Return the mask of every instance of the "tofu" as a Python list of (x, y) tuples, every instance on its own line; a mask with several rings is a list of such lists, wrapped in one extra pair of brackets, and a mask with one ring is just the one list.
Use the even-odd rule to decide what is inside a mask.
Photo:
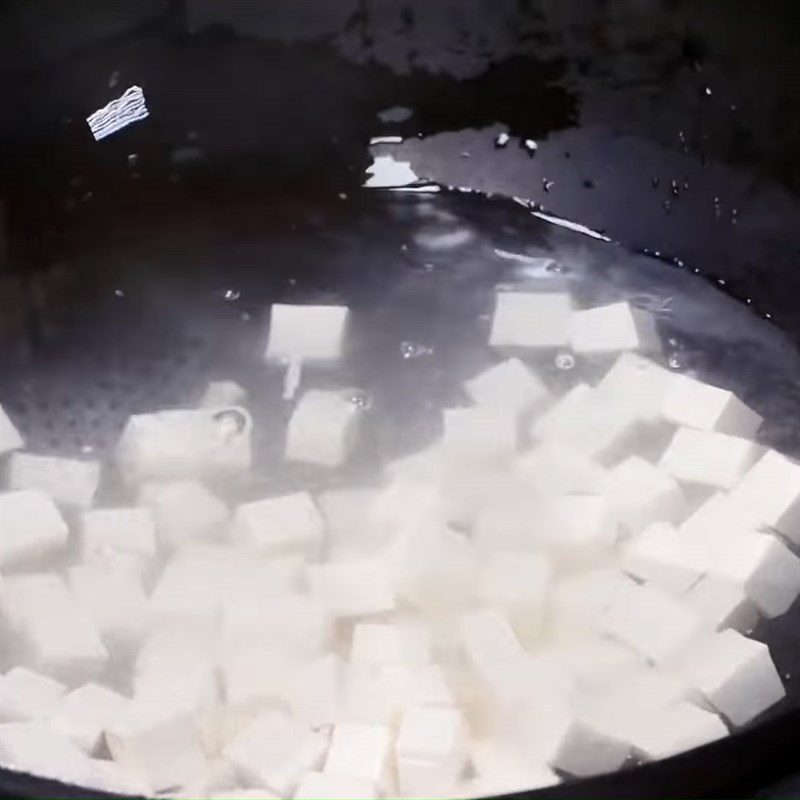
[(132, 770), (124, 768), (115, 762), (110, 760), (94, 758), (88, 758), (88, 775), (85, 785), (97, 790), (126, 796), (149, 797), (154, 794), (153, 790), (142, 777)]
[(472, 539), (475, 549), (481, 554), (497, 551), (517, 551), (540, 550), (545, 546), (549, 528), (555, 524), (552, 501), (541, 493), (535, 492), (525, 485), (498, 478), (498, 485), (479, 505), (472, 528)]
[(442, 666), (434, 664), (406, 664), (387, 664), (380, 668), (380, 675), (392, 712), (393, 722), (408, 707), (451, 707), (455, 705), (454, 695)]
[(729, 629), (718, 633), (710, 634), (677, 662), (681, 676), (696, 690), (700, 703), (721, 714), (736, 727), (744, 725), (783, 698), (786, 693), (766, 644), (747, 638), (736, 631)]
[(198, 407), (203, 408), (222, 408), (232, 406), (238, 406), (242, 405), (246, 402), (248, 395), (247, 391), (235, 381), (227, 380), (209, 382), (198, 403)]
[(304, 393), (299, 400), (289, 421), (284, 455), (286, 460), (330, 468), (340, 466), (348, 459), (357, 442), (357, 435), (360, 413), (358, 406), (350, 400), (344, 390), (331, 391), (311, 390)]
[(691, 645), (704, 629), (702, 621), (689, 606), (650, 584), (620, 590), (600, 619), (600, 630), (605, 634), (633, 649), (643, 657), (657, 664), (663, 663)]
[(337, 361), (342, 356), (348, 315), (348, 307), (340, 306), (273, 304), (271, 308), (271, 317), (269, 335), (266, 351), (266, 359), (282, 361), (296, 359), (321, 362)]
[(70, 784), (86, 785), (89, 775), (90, 763), (85, 754), (71, 742), (54, 731), (44, 721), (21, 723), (5, 723), (0, 726), (0, 763), (6, 768), (48, 779), (60, 780)]
[(97, 750), (103, 738), (105, 730), (126, 713), (130, 700), (118, 693), (104, 686), (94, 683), (88, 683), (72, 691), (61, 699), (48, 721), (56, 731), (73, 742), (85, 752), (90, 754)]
[(154, 521), (159, 545), (166, 549), (172, 549), (184, 544), (199, 540), (210, 539), (221, 534), (228, 521), (229, 513), (227, 506), (214, 494), (198, 481), (192, 480), (145, 483), (140, 489), (137, 500), (138, 504), (151, 512)]
[(314, 732), (281, 711), (267, 710), (260, 714), (236, 736), (223, 752), (226, 759), (232, 764), (243, 781), (252, 785), (262, 785), (284, 797), (294, 792), (307, 772), (318, 769), (328, 749), (328, 738), (322, 734)]
[(468, 395), (473, 402), (481, 406), (497, 407), (514, 415), (519, 415), (548, 398), (549, 393), (539, 376), (518, 359), (512, 358), (494, 365), (466, 382), (464, 386)]
[(461, 712), (454, 708), (410, 708), (402, 717), (395, 748), (399, 789), (402, 794), (415, 796), (446, 795), (451, 794), (467, 764), (467, 724)]
[(65, 685), (48, 676), (40, 674), (25, 667), (18, 666), (11, 669), (0, 677), (0, 722), (31, 722), (43, 719), (49, 716), (67, 690)]
[(753, 441), (713, 431), (702, 431), (684, 427), (678, 429), (659, 462), (659, 468), (682, 483), (694, 484), (715, 489), (730, 490), (754, 463), (760, 454), (760, 448)]
[(620, 354), (608, 371), (599, 382), (596, 387), (601, 396), (608, 402), (621, 403), (634, 410), (640, 418), (653, 421), (661, 417), (661, 409), (675, 379), (674, 373), (637, 353), (628, 351)]
[(335, 653), (328, 652), (303, 663), (290, 677), (288, 683), (288, 707), (295, 718), (314, 729), (318, 729), (344, 721), (345, 664)]
[(280, 800), (280, 795), (273, 793), (265, 787), (257, 787), (255, 788), (239, 788), (213, 793), (209, 796), (210, 800)]
[(300, 666), (300, 662), (297, 656), (288, 652), (277, 642), (273, 643), (256, 642), (249, 645), (240, 645), (225, 652), (222, 657), (221, 676), (225, 700), (229, 705), (242, 708), (258, 708), (268, 704), (276, 704), (285, 700), (287, 685)]
[(307, 578), (313, 594), (326, 605), (334, 616), (347, 618), (376, 614), (392, 610), (395, 606), (395, 598), (390, 583), (385, 564), (379, 559), (363, 559), (316, 565), (312, 564), (307, 567)]
[(0, 456), (10, 452), (24, 448), (25, 444), (22, 436), (5, 410), (0, 404)]
[(554, 556), (569, 563), (583, 563), (611, 548), (617, 541), (619, 533), (619, 525), (617, 517), (607, 500), (600, 496), (574, 494), (557, 497), (553, 504), (552, 521), (546, 532), (546, 546)]
[(571, 317), (569, 327), (569, 339), (572, 349), (577, 353), (605, 353), (634, 350), (652, 352), (658, 352), (662, 349), (654, 317), (648, 312), (632, 307), (625, 301), (574, 312)]
[(641, 457), (634, 455), (619, 463), (609, 471), (603, 493), (623, 527), (627, 535), (634, 535), (656, 522), (680, 523), (688, 513), (688, 502), (678, 482)]
[(721, 630), (731, 628), (742, 633), (747, 633), (755, 627), (759, 618), (756, 606), (747, 596), (743, 586), (726, 580), (706, 575), (689, 587), (681, 597), (694, 610), (712, 630)]
[(75, 509), (86, 509), (92, 505), (100, 480), (100, 462), (32, 454), (25, 452), (13, 452), (10, 457), (7, 466), (7, 485), (10, 490), (35, 490), (48, 495), (57, 505)]
[(732, 487), (729, 496), (737, 514), (741, 514), (753, 523), (774, 530), (795, 544), (800, 546), (800, 464), (773, 450), (769, 450), (744, 474), (739, 482)]
[(699, 708), (686, 701), (655, 710), (649, 718), (640, 720), (638, 724), (631, 728), (631, 737), (636, 753), (648, 760), (659, 760), (700, 746), (727, 736), (729, 730), (716, 714)]
[(707, 431), (712, 431), (753, 440), (764, 419), (745, 404), (734, 393), (681, 374), (675, 374), (661, 407), (661, 413), (664, 418), (677, 426)]
[(355, 625), (353, 630), (350, 660), (355, 663), (388, 664), (425, 664), (431, 661), (430, 641), (426, 630), (420, 625), (385, 624), (375, 623), (362, 623)]
[[(324, 520), (326, 532), (324, 552), (328, 560), (335, 561), (361, 558), (376, 555), (392, 538), (395, 526), (401, 522), (398, 518), (381, 520), (382, 508), (385, 504), (380, 492), (374, 489), (356, 489), (346, 488), (326, 491), (316, 496), (316, 501)], [(392, 497), (387, 504), (394, 505), (396, 501)], [(411, 509), (400, 509), (407, 514)]]
[(569, 294), (553, 292), (548, 293), (524, 292), (497, 292), (495, 308), (489, 340), (490, 346), (500, 349), (513, 348), (535, 349), (564, 347), (569, 344), (572, 312), (572, 302)]
[(142, 563), (156, 555), (157, 547), (155, 521), (149, 508), (121, 508), (95, 509), (84, 512), (81, 519), (80, 538), (80, 549), (83, 562), (103, 564), (128, 558), (134, 563), (138, 560)]
[(472, 740), (469, 746), (470, 761), (476, 774), (474, 790), (464, 795), (466, 797), (489, 796), (527, 791), (554, 785), (559, 783), (559, 778), (545, 762), (537, 763), (515, 751), (508, 743), (495, 739), (485, 738)]
[(369, 783), (382, 793), (386, 792), (390, 785), (390, 777), (392, 746), (392, 733), (389, 727), (378, 725), (370, 725), (359, 723), (342, 723), (334, 727), (329, 751), (325, 760), (324, 772), (355, 778)]
[(40, 490), (19, 490), (0, 494), (0, 519), (2, 519), (2, 536), (0, 536), (0, 569), (4, 570), (44, 559), (63, 550), (66, 545), (68, 537), (68, 526), (50, 497)]
[(471, 462), (490, 462), (510, 458), (516, 450), (517, 442), (517, 432), (515, 418), (506, 411), (500, 411), (496, 408), (487, 406), (478, 406), (469, 408), (455, 408), (445, 409), (443, 413), (444, 423), (443, 445), (446, 459), (465, 459)]
[(310, 771), (305, 776), (298, 787), (294, 795), (295, 800), (313, 800), (317, 798), (324, 798), (328, 800), (374, 800), (378, 796), (372, 783), (354, 777), (338, 775), (326, 772)]
[(230, 528), (230, 536), (234, 541), (266, 553), (278, 554), (295, 553), (316, 556), (321, 550), (325, 527), (324, 520), (309, 494), (304, 491), (242, 504), (235, 509)]
[(516, 458), (513, 468), (513, 476), (515, 480), (535, 491), (545, 495), (562, 494), (598, 494), (602, 492), (608, 479), (608, 472), (604, 467), (576, 448), (554, 441), (540, 444)]

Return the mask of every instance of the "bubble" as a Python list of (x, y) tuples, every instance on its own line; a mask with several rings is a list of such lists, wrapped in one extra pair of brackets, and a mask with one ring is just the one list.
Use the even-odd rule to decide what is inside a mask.
[(402, 341), (400, 347), (401, 356), (405, 360), (409, 360), (431, 355), (433, 354), (433, 348), (427, 346), (422, 344), (406, 341)]
[(227, 301), (234, 301), (240, 298), (241, 292), (235, 289), (230, 288), (225, 290), (223, 294), (223, 298)]
[(349, 402), (358, 408), (364, 410), (371, 409), (373, 402), (372, 396), (364, 390), (356, 389), (351, 392), (348, 397)]
[(116, 297), (121, 298), (125, 297), (125, 292), (121, 289), (118, 288), (114, 290), (114, 293)]
[(681, 369), (683, 365), (680, 356), (676, 353), (672, 353), (668, 358), (668, 365), (670, 369), (676, 370)]
[(510, 137), (508, 133), (502, 132), (496, 137), (495, 142), (495, 146), (499, 148), (503, 148), (509, 143)]
[(563, 352), (556, 355), (554, 361), (556, 367), (561, 370), (571, 370), (575, 365), (575, 357), (570, 353)]

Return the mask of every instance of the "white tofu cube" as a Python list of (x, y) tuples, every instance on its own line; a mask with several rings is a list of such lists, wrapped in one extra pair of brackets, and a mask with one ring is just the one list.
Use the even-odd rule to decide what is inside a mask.
[(34, 721), (47, 717), (66, 693), (66, 688), (61, 682), (18, 665), (0, 677), (0, 722), (27, 722)]
[(355, 626), (353, 630), (350, 658), (353, 663), (391, 664), (401, 663), (410, 664), (425, 664), (431, 661), (429, 634), (422, 626), (369, 623), (360, 623)]
[(467, 394), (476, 404), (493, 407), (499, 407), (515, 415), (520, 414), (546, 399), (549, 393), (539, 376), (518, 359), (512, 358), (497, 364), (464, 383)]
[(80, 549), (84, 561), (104, 563), (115, 560), (117, 556), (144, 560), (156, 556), (156, 531), (153, 516), (147, 508), (110, 508), (108, 509), (94, 509), (83, 513), (80, 535)]
[(726, 490), (731, 488), (753, 464), (760, 454), (760, 448), (753, 441), (712, 431), (704, 431), (687, 428), (679, 428), (659, 461), (660, 468), (681, 482)]
[(607, 480), (607, 469), (576, 448), (553, 441), (539, 444), (533, 449), (518, 456), (514, 463), (513, 470), (513, 477), (525, 486), (543, 494), (598, 494), (602, 492)]
[(16, 450), (24, 448), (24, 441), (20, 433), (2, 406), (0, 404), (0, 455)]
[(285, 699), (287, 685), (298, 669), (300, 663), (297, 656), (287, 653), (278, 643), (256, 643), (245, 646), (240, 646), (225, 653), (222, 658), (221, 673), (223, 689), (226, 702), (230, 705), (238, 707), (258, 707), (267, 703), (276, 703)]
[(515, 751), (508, 743), (501, 740), (480, 739), (472, 741), (469, 747), (470, 761), (476, 774), (475, 791), (464, 795), (465, 797), (486, 796), (528, 791), (553, 785), (559, 783), (559, 777), (543, 762), (537, 763)]
[(276, 794), (265, 787), (256, 787), (254, 788), (236, 788), (227, 790), (209, 795), (209, 800), (280, 800), (280, 795)]
[(325, 763), (324, 772), (357, 778), (368, 782), (382, 792), (388, 788), (390, 776), (392, 733), (390, 727), (357, 723), (342, 723), (334, 727), (330, 747)]
[(198, 403), (198, 407), (203, 408), (219, 408), (243, 405), (247, 399), (248, 393), (244, 388), (234, 381), (228, 380), (210, 381), (205, 390)]
[(619, 525), (617, 517), (607, 500), (600, 496), (574, 494), (557, 497), (553, 504), (552, 522), (546, 533), (546, 544), (552, 554), (569, 563), (584, 562), (609, 549), (616, 543), (619, 533)]
[(247, 410), (237, 406), (221, 409), (174, 409), (130, 416), (117, 445), (116, 459), (124, 478), (133, 483), (190, 479), (219, 479), (238, 475), (250, 469), (252, 420)]
[(140, 488), (137, 503), (149, 510), (155, 523), (159, 543), (164, 547), (170, 549), (195, 540), (211, 538), (221, 533), (228, 520), (229, 513), (227, 507), (221, 500), (198, 481), (190, 480), (147, 483)]
[[(386, 504), (394, 506), (401, 498), (391, 498), (388, 504), (380, 491), (372, 489), (347, 489), (330, 490), (319, 494), (316, 499), (324, 520), (326, 530), (325, 545), (325, 554), (328, 560), (334, 561), (373, 556), (391, 540), (396, 525), (400, 523), (399, 518), (383, 519), (381, 510)], [(401, 506), (400, 510), (408, 514), (411, 509)]]
[(743, 725), (782, 699), (786, 693), (769, 652), (767, 645), (747, 638), (734, 630), (729, 629), (710, 635), (692, 649), (691, 654), (684, 654), (679, 663), (680, 674), (699, 694), (701, 701), (724, 716), (735, 726)]
[(390, 725), (394, 723), (397, 710), (394, 699), (390, 694), (385, 674), (386, 668), (366, 663), (347, 663), (344, 670), (344, 682), (343, 721), (356, 722), (372, 725)]
[(629, 536), (635, 534), (655, 522), (677, 523), (683, 520), (688, 511), (687, 502), (683, 492), (676, 480), (639, 456), (632, 456), (610, 469), (603, 493)]
[(379, 613), (393, 609), (396, 605), (385, 563), (377, 559), (364, 559), (325, 564), (307, 566), (307, 577), (313, 593), (328, 606), (333, 615), (339, 617), (354, 617)]
[(328, 653), (302, 664), (289, 679), (288, 692), (288, 706), (294, 716), (305, 724), (314, 729), (336, 724), (343, 721), (345, 670), (344, 665), (340, 658), (332, 653)]
[(447, 458), (481, 462), (500, 460), (510, 457), (516, 451), (517, 441), (516, 421), (512, 415), (492, 407), (477, 406), (469, 408), (455, 408), (445, 409), (443, 413), (444, 424), (443, 445)]
[(156, 792), (188, 784), (204, 769), (206, 760), (201, 731), (191, 709), (182, 702), (169, 702), (163, 693), (134, 698), (128, 705), (123, 715), (110, 723), (105, 733), (106, 744), (115, 761), (122, 766), (143, 776)]
[(454, 696), (442, 667), (434, 664), (394, 664), (381, 667), (380, 676), (395, 717), (410, 707), (446, 707), (455, 705)]
[(467, 761), (467, 725), (461, 712), (454, 708), (411, 708), (403, 715), (395, 748), (399, 789), (405, 795), (419, 796), (448, 794), (452, 791), (465, 768)]
[(310, 771), (305, 776), (298, 787), (294, 795), (295, 800), (314, 800), (320, 798), (327, 800), (372, 800), (378, 797), (374, 785), (370, 782), (350, 776), (345, 776), (324, 772)]
[(730, 499), (736, 510), (754, 523), (773, 529), (796, 544), (800, 546), (800, 465), (775, 451), (770, 450), (742, 476), (741, 480), (730, 491)]
[(68, 527), (55, 505), (49, 496), (38, 490), (23, 490), (0, 494), (0, 518), (2, 522), (2, 536), (0, 536), (0, 569), (6, 569), (47, 557), (65, 548), (68, 536)]
[(55, 730), (72, 741), (87, 753), (92, 753), (99, 745), (106, 730), (127, 711), (130, 700), (105, 686), (93, 683), (88, 683), (74, 690), (61, 699), (50, 718), (50, 723)]
[(355, 446), (360, 415), (359, 407), (350, 399), (344, 390), (333, 391), (311, 390), (303, 394), (295, 408), (288, 425), (285, 452), (286, 460), (328, 467), (340, 466), (346, 461)]
[(642, 418), (653, 420), (660, 416), (662, 406), (675, 378), (675, 374), (639, 354), (631, 352), (622, 352), (598, 384), (597, 388), (603, 398), (610, 402), (621, 403), (634, 409)]
[(275, 554), (294, 553), (317, 555), (321, 547), (325, 528), (322, 516), (308, 493), (298, 492), (287, 495), (240, 504), (234, 512), (230, 529), (230, 537), (238, 543), (252, 547), (260, 551)]
[(632, 648), (646, 658), (658, 664), (674, 656), (689, 645), (703, 630), (702, 621), (687, 604), (681, 602), (661, 590), (649, 585), (621, 590), (601, 618), (600, 625), (604, 633)]
[(272, 304), (269, 337), (265, 357), (270, 360), (283, 360), (300, 359), (312, 361), (333, 361), (339, 359), (342, 354), (348, 311), (347, 307), (337, 306)]
[(654, 319), (651, 313), (632, 307), (625, 301), (574, 312), (570, 320), (570, 342), (574, 351), (580, 353), (603, 353), (633, 350), (660, 352), (661, 344)]
[(242, 780), (253, 785), (262, 785), (284, 797), (292, 793), (299, 784), (306, 772), (317, 769), (325, 756), (328, 746), (328, 737), (313, 731), (279, 711), (269, 710), (260, 714), (236, 736), (224, 751), (224, 756), (232, 763)]
[(70, 508), (84, 509), (91, 506), (100, 481), (100, 464), (96, 461), (89, 461), (19, 452), (14, 452), (9, 459), (7, 467), (7, 485), (10, 490), (37, 490), (50, 496), (58, 505)]
[(489, 340), (490, 346), (498, 348), (519, 348), (532, 349), (561, 347), (568, 344), (570, 336), (569, 332), (572, 313), (572, 302), (568, 293), (503, 292), (497, 292), (495, 308)]
[(752, 440), (763, 422), (763, 418), (746, 405), (733, 393), (715, 386), (701, 382), (686, 375), (676, 374), (664, 399), (661, 408), (661, 414), (667, 420), (679, 426), (701, 430), (718, 432)]
[(140, 576), (134, 571), (117, 565), (92, 563), (70, 567), (67, 572), (67, 581), (73, 596), (100, 632), (108, 641), (122, 646), (139, 641), (144, 634), (150, 621), (148, 600)]
[(731, 628), (745, 634), (753, 629), (758, 621), (758, 613), (755, 605), (747, 598), (743, 585), (706, 575), (695, 583), (682, 595), (682, 599), (695, 610), (710, 628), (717, 630)]
[(89, 760), (83, 752), (71, 742), (54, 731), (42, 721), (23, 723), (7, 723), (0, 725), (0, 761), (3, 767), (45, 778), (60, 780), (71, 784), (85, 785), (89, 776)]
[(680, 524), (679, 529), (681, 535), (689, 541), (694, 541), (708, 543), (718, 540), (722, 542), (733, 532), (747, 532), (752, 531), (753, 527), (748, 521), (730, 501), (729, 495), (723, 492), (717, 492), (706, 499)]
[(103, 759), (89, 758), (88, 763), (88, 776), (85, 785), (97, 790), (121, 795), (143, 797), (149, 797), (154, 794), (153, 790), (141, 776), (132, 770), (125, 768), (113, 761)]

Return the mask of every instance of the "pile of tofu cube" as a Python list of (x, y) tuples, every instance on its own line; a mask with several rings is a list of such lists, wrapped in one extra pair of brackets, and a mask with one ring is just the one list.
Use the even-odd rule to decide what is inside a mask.
[[(212, 382), (197, 406), (132, 416), (121, 435), (113, 465), (30, 453), (8, 414), (0, 413), (4, 484), (0, 500), (0, 607), (3, 651), (14, 656), (0, 679), (0, 762), (8, 767), (120, 793), (184, 797), (273, 798), (474, 797), (528, 789), (618, 769), (629, 759), (659, 759), (723, 737), (778, 702), (786, 692), (766, 645), (747, 637), (759, 620), (784, 614), (800, 592), (800, 464), (754, 441), (762, 419), (731, 392), (658, 365), (659, 336), (652, 318), (625, 302), (579, 310), (566, 292), (498, 292), (488, 343), (494, 362), (464, 383), (465, 405), (443, 410), (440, 437), (420, 452), (386, 461), (377, 485), (294, 492), (231, 504), (226, 486), (246, 485), (251, 469), (252, 420), (246, 391), (232, 381)], [(302, 390), (288, 421), (284, 459), (336, 473), (357, 444), (363, 412), (346, 388)], [(336, 367), (345, 340), (346, 308), (276, 306), (266, 358)], [(558, 397), (529, 363), (547, 350), (609, 360), (610, 367), (596, 385), (578, 383)], [(108, 508), (94, 501), (106, 473), (125, 483), (128, 501)]]

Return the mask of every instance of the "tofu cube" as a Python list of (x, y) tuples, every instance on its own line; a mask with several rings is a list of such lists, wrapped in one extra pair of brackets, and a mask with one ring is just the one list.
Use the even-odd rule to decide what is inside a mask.
[(210, 381), (205, 390), (198, 403), (198, 407), (203, 408), (220, 408), (243, 405), (247, 399), (248, 393), (244, 388), (234, 381), (228, 380)]
[(673, 376), (673, 380), (661, 406), (661, 414), (668, 421), (678, 426), (722, 433), (747, 439), (753, 439), (763, 421), (762, 417), (746, 405), (733, 393), (718, 387), (701, 382), (686, 375), (677, 374)]
[(601, 617), (600, 626), (602, 632), (630, 647), (647, 659), (659, 664), (673, 657), (689, 645), (703, 630), (702, 621), (689, 606), (650, 584), (621, 590)]
[(572, 311), (572, 301), (568, 293), (504, 292), (497, 292), (495, 308), (489, 340), (490, 346), (497, 348), (520, 348), (531, 349), (563, 347), (569, 343), (569, 334)]
[(237, 788), (213, 793), (209, 795), (210, 800), (280, 800), (280, 795), (273, 793), (265, 787), (256, 787), (254, 788)]
[(469, 748), (469, 759), (476, 775), (475, 791), (465, 795), (469, 797), (494, 795), (528, 791), (553, 785), (559, 783), (559, 777), (543, 762), (537, 763), (515, 751), (506, 741), (491, 739), (478, 739), (471, 742)]
[(290, 677), (288, 685), (288, 705), (294, 717), (313, 729), (334, 725), (343, 721), (345, 681), (345, 667), (340, 658), (332, 653), (327, 653), (301, 665)]
[(390, 728), (386, 726), (357, 723), (341, 723), (334, 727), (330, 747), (323, 771), (326, 773), (352, 777), (365, 781), (374, 786), (380, 792), (385, 792), (389, 786), (390, 776), (392, 733)]
[(596, 386), (603, 398), (609, 402), (621, 403), (635, 410), (642, 419), (654, 420), (660, 417), (664, 401), (677, 375), (635, 352), (622, 352), (612, 366)]
[(679, 428), (659, 461), (659, 467), (680, 482), (725, 490), (732, 488), (757, 459), (761, 450), (753, 441), (713, 431), (705, 431), (688, 428)]
[(443, 445), (447, 458), (481, 462), (501, 460), (509, 457), (515, 452), (517, 443), (517, 431), (514, 417), (493, 407), (478, 406), (469, 408), (453, 408), (444, 410), (444, 424)]
[(221, 500), (198, 481), (189, 480), (147, 483), (140, 488), (137, 503), (149, 510), (154, 521), (160, 546), (170, 549), (195, 540), (211, 538), (221, 533), (228, 520), (229, 513), (227, 507)]
[(708, 636), (678, 662), (681, 676), (698, 692), (701, 702), (722, 715), (737, 727), (745, 724), (783, 698), (786, 693), (769, 652), (767, 645), (747, 638), (736, 631), (729, 629)]
[(131, 416), (123, 430), (116, 449), (116, 459), (122, 474), (129, 482), (138, 484), (147, 481), (164, 481), (188, 479), (220, 479), (239, 475), (250, 468), (252, 419), (246, 410), (236, 405), (221, 409), (173, 409)]
[(328, 560), (334, 561), (373, 556), (390, 541), (398, 519), (386, 520), (387, 524), (380, 517), (380, 508), (384, 502), (378, 500), (380, 493), (373, 489), (354, 489), (346, 488), (327, 491), (317, 495), (316, 500), (322, 514), (326, 531), (325, 544), (325, 553)]
[(239, 505), (234, 512), (230, 529), (230, 536), (235, 541), (263, 552), (276, 554), (293, 553), (317, 555), (321, 549), (325, 526), (322, 516), (308, 493), (297, 492), (277, 497), (265, 499)]
[(119, 765), (142, 776), (155, 791), (162, 791), (188, 784), (204, 769), (206, 760), (201, 732), (191, 708), (181, 701), (169, 701), (163, 693), (138, 697), (131, 701), (122, 716), (111, 722), (105, 732), (105, 741), (112, 756)]
[(540, 443), (533, 449), (517, 457), (513, 467), (513, 477), (526, 487), (545, 495), (562, 494), (598, 494), (602, 492), (608, 479), (605, 468), (578, 449), (555, 441)]
[(7, 413), (4, 409), (0, 404), (0, 455), (24, 448), (24, 441), (20, 433)]
[(142, 562), (156, 555), (156, 531), (153, 516), (147, 508), (134, 508), (94, 509), (83, 513), (80, 534), (80, 548), (82, 557), (85, 562), (102, 564), (120, 560), (131, 559), (130, 563)]
[(639, 456), (634, 455), (623, 461), (611, 469), (603, 492), (628, 535), (636, 534), (655, 522), (679, 523), (688, 513), (687, 502), (683, 492), (676, 480)]
[(618, 520), (607, 500), (600, 496), (574, 494), (557, 497), (553, 504), (552, 521), (546, 533), (546, 544), (552, 554), (570, 563), (584, 562), (610, 548), (616, 543), (619, 533), (619, 525)]
[(758, 622), (758, 613), (755, 605), (748, 598), (742, 586), (733, 582), (706, 575), (696, 582), (682, 595), (682, 599), (693, 608), (710, 628), (717, 630), (731, 628), (745, 634), (752, 630)]
[(86, 785), (89, 777), (89, 760), (83, 752), (70, 741), (51, 729), (45, 722), (5, 723), (0, 726), (0, 761), (4, 768), (73, 784)]
[(132, 770), (125, 768), (113, 761), (104, 759), (88, 758), (88, 776), (85, 785), (97, 790), (120, 795), (143, 797), (149, 797), (154, 794), (153, 790), (142, 777)]
[(387, 664), (380, 669), (380, 677), (393, 712), (393, 718), (398, 717), (408, 707), (446, 707), (455, 705), (454, 696), (442, 666), (431, 664)]
[(730, 491), (730, 499), (738, 514), (742, 514), (753, 523), (773, 529), (797, 545), (800, 545), (800, 464), (787, 458), (774, 450), (770, 450), (743, 475), (741, 479)]
[(327, 467), (340, 466), (347, 460), (356, 444), (360, 412), (358, 407), (343, 390), (335, 391), (311, 390), (303, 394), (295, 408), (288, 425), (285, 452), (286, 460)]
[(88, 683), (74, 690), (62, 698), (55, 709), (49, 721), (55, 730), (72, 741), (85, 752), (90, 753), (94, 752), (100, 744), (105, 731), (127, 711), (130, 700), (105, 686), (93, 683)]
[(67, 690), (63, 684), (47, 676), (38, 673), (21, 666), (16, 666), (0, 677), (0, 722), (32, 722), (49, 716)]
[(222, 656), (221, 674), (225, 700), (229, 705), (243, 708), (250, 707), (258, 708), (268, 703), (274, 704), (285, 699), (287, 685), (299, 668), (299, 658), (281, 648), (279, 643), (262, 643), (239, 646), (229, 650)]
[(497, 364), (476, 376), (465, 383), (465, 389), (471, 400), (480, 406), (499, 407), (515, 415), (519, 415), (547, 398), (549, 393), (541, 379), (519, 359), (513, 358)]
[(68, 536), (68, 527), (55, 505), (48, 495), (38, 490), (20, 490), (0, 494), (0, 518), (2, 522), (2, 536), (0, 536), (0, 569), (4, 570), (50, 556), (65, 548)]
[(273, 304), (271, 308), (271, 320), (266, 355), (267, 360), (286, 360), (299, 359), (311, 361), (335, 361), (342, 356), (348, 312), (347, 307), (340, 306)]
[(390, 725), (394, 723), (397, 710), (394, 699), (390, 694), (390, 687), (388, 686), (384, 668), (372, 664), (360, 662), (346, 664), (344, 670), (343, 721), (361, 723), (371, 725)]
[(308, 565), (307, 570), (307, 578), (312, 591), (330, 610), (335, 617), (355, 617), (379, 613), (392, 610), (396, 605), (385, 563), (378, 559), (364, 559), (317, 565)]
[(261, 713), (238, 734), (224, 750), (224, 756), (232, 764), (243, 781), (252, 785), (262, 785), (284, 797), (293, 793), (306, 773), (319, 767), (328, 748), (328, 738), (322, 734), (314, 732), (301, 723), (276, 710), (268, 710)]
[(355, 663), (390, 664), (425, 664), (430, 662), (431, 658), (429, 637), (426, 630), (421, 626), (369, 623), (360, 623), (355, 626), (353, 630), (350, 660)]
[(376, 790), (371, 782), (349, 776), (345, 776), (324, 772), (310, 771), (305, 776), (298, 787), (294, 795), (295, 800), (314, 800), (322, 797), (328, 800), (373, 800), (378, 797)]
[(467, 764), (467, 725), (461, 712), (454, 708), (411, 708), (406, 711), (402, 718), (395, 747), (399, 788), (402, 794), (415, 796), (446, 795), (451, 793)]
[(24, 452), (13, 452), (9, 459), (7, 467), (7, 487), (12, 490), (35, 490), (49, 495), (56, 504), (70, 508), (85, 509), (92, 505), (100, 480), (100, 462), (31, 454)]
[(640, 309), (632, 307), (625, 301), (574, 312), (570, 320), (569, 329), (570, 333), (569, 340), (573, 350), (578, 353), (604, 353), (634, 350), (657, 352), (662, 348), (654, 317), (649, 313)]

